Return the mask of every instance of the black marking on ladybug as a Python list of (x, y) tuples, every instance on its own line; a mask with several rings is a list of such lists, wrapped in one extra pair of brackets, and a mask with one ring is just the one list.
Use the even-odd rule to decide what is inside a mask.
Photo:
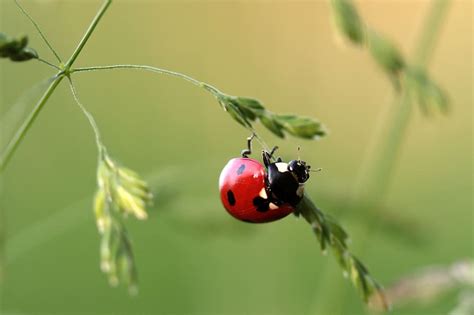
[(269, 210), (269, 200), (263, 198), (259, 196), (253, 199), (253, 203), (256, 208), (257, 211), (260, 212), (265, 212)]
[(231, 191), (233, 190), (228, 190), (227, 193), (227, 198), (230, 205), (233, 206), (236, 204), (236, 200), (233, 192)]
[(244, 171), (246, 167), (245, 164), (243, 164), (238, 168), (237, 173), (239, 175), (241, 175)]

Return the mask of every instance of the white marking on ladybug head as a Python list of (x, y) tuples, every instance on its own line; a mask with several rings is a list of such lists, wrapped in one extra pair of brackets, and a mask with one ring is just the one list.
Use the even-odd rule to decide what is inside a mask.
[(296, 191), (296, 194), (300, 197), (302, 197), (304, 194), (304, 184), (300, 184)]
[(267, 199), (268, 198), (265, 188), (261, 188), (263, 189), (259, 192), (259, 196), (263, 198), (263, 199)]
[(271, 202), (270, 204), (269, 202), (269, 207), (271, 210), (275, 210), (279, 208), (277, 205)]
[(288, 164), (283, 162), (278, 162), (276, 163), (275, 164), (275, 165), (277, 168), (279, 172), (284, 173), (282, 172), (287, 172), (288, 170)]

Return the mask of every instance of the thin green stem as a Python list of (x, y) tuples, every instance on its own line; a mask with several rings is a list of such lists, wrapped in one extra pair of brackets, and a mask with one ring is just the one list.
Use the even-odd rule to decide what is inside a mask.
[(63, 78), (62, 72), (59, 72), (56, 77), (51, 83), (32, 111), (25, 120), (9, 142), (4, 151), (0, 157), (0, 175), (8, 164), (12, 156), (25, 136), (28, 131), (31, 127), (40, 112), (55, 90)]
[(94, 31), (100, 20), (105, 13), (112, 2), (112, 0), (106, 0), (92, 21), (89, 27), (85, 33), (83, 37), (74, 51), (72, 55), (65, 65), (65, 69), (68, 70), (73, 64), (81, 52), (87, 42)]
[(87, 110), (79, 99), (77, 91), (75, 87), (71, 78), (72, 77), (68, 77), (69, 85), (74, 99), (76, 103), (84, 114), (88, 120), (94, 132), (95, 137), (97, 146), (99, 153), (102, 151), (103, 145), (101, 141), (101, 138), (99, 129), (92, 114)]
[[(407, 79), (405, 75), (403, 91), (397, 98), (382, 125), (387, 127), (386, 133), (382, 133), (373, 155), (368, 157), (368, 161), (371, 161), (367, 174), (366, 183), (366, 194), (362, 197), (365, 202), (364, 206), (369, 210), (379, 208), (389, 187), (393, 173), (395, 169), (401, 148), (405, 138), (413, 111), (413, 106), (410, 93), (407, 87)], [(421, 30), (420, 35), (411, 58), (415, 67), (421, 67), (426, 68), (429, 60), (434, 51), (434, 46), (442, 23), (447, 12), (448, 4), (449, 0), (434, 0), (431, 4)], [(375, 216), (369, 217), (367, 224), (368, 228), (358, 238), (358, 242), (364, 242), (364, 238), (368, 238), (371, 233), (377, 228), (377, 221), (382, 214), (379, 213)]]
[[(409, 93), (406, 88), (406, 78), (405, 76), (403, 89), (401, 93), (397, 95), (391, 106), (384, 116), (379, 127), (384, 128), (386, 132), (374, 132), (377, 138), (373, 149), (367, 155), (356, 186), (357, 192), (355, 201), (356, 207), (362, 207), (375, 215), (368, 216), (365, 224), (368, 228), (358, 236), (358, 244), (364, 244), (365, 240), (377, 225), (377, 221), (380, 217), (381, 213), (373, 211), (379, 208), (389, 187), (391, 178), (409, 125), (412, 112), (412, 106)], [(422, 28), (418, 42), (411, 58), (415, 65), (425, 67), (433, 50), (435, 41), (447, 9), (449, 0), (434, 0), (432, 3)], [(334, 297), (317, 306), (327, 312), (334, 312), (333, 307), (339, 305), (333, 301), (343, 299), (344, 291), (337, 285), (329, 293)], [(327, 273), (327, 277), (332, 277), (334, 273)], [(323, 294), (321, 300), (329, 295)]]
[(43, 63), (59, 71), (61, 71), (61, 69), (57, 66), (39, 57), (35, 59), (39, 60), (38, 61)]
[[(61, 81), (63, 76), (60, 72), (50, 84), (48, 88), (36, 105), (33, 110), (22, 124), (9, 143), (0, 157), (0, 195), (2, 192), (3, 187), (2, 182), (3, 177), (2, 175), (3, 171), (9, 162), (14, 153), (37, 117), (39, 113), (53, 93)], [(6, 230), (6, 211), (0, 201), (0, 310), (2, 306), (5, 283), (5, 266), (6, 262), (5, 258)]]
[[(9, 162), (12, 156), (35, 120), (39, 113), (74, 62), (77, 58), (87, 42), (98, 23), (113, 0), (106, 0), (91, 23), (88, 29), (70, 58), (64, 68), (65, 70), (58, 73), (55, 80), (50, 85), (33, 110), (20, 127), (8, 144), (6, 148), (0, 157), (0, 174), (1, 174)], [(22, 11), (30, 20), (35, 26), (42, 37), (54, 53), (54, 50), (49, 43), (39, 28), (37, 24), (21, 6), (16, 0), (15, 2)], [(55, 56), (61, 61), (58, 55), (55, 52)], [(41, 59), (40, 61), (49, 64), (49, 63)]]
[[(370, 204), (366, 205), (370, 207), (376, 206), (382, 199), (390, 183), (390, 179), (394, 170), (401, 146), (405, 137), (410, 120), (412, 111), (412, 105), (408, 88), (407, 87), (407, 78), (405, 77), (405, 85), (402, 92), (397, 98), (394, 103), (391, 110), (381, 126), (386, 127), (387, 132), (382, 134), (382, 136), (379, 140), (373, 155), (368, 158), (369, 164), (369, 170), (363, 174), (367, 174), (365, 185), (359, 185), (366, 188), (367, 196)], [(423, 24), (422, 29), (411, 59), (413, 63), (416, 67), (426, 67), (433, 52), (436, 41), (449, 4), (449, 0), (433, 0), (431, 6)]]
[[(91, 23), (88, 29), (70, 58), (62, 70), (57, 73), (55, 78), (50, 84), (45, 92), (32, 111), (25, 120), (9, 142), (0, 157), (0, 181), (3, 172), (18, 147), (33, 124), (40, 112), (47, 102), (70, 68), (81, 52), (98, 23), (112, 1), (107, 0), (103, 5)], [(4, 257), (5, 243), (5, 210), (0, 203), (0, 310), (3, 302), (3, 291), (5, 284), (4, 275), (5, 277), (5, 261)], [(99, 132), (94, 120), (91, 115), (82, 105), (79, 100), (70, 76), (68, 76), (70, 83), (71, 90), (76, 101), (86, 115), (94, 130), (99, 151), (99, 155), (103, 153), (105, 149), (101, 144)], [(60, 63), (62, 63), (61, 59), (49, 42), (39, 27), (39, 26), (20, 4), (17, 0), (14, 0), (16, 4), (23, 13), (32, 23), (46, 44), (53, 53)], [(42, 62), (56, 69), (60, 68), (39, 57), (38, 61)], [(0, 185), (0, 194), (2, 188)]]
[(449, 7), (450, 1), (448, 0), (434, 0), (430, 8), (430, 11), (425, 20), (422, 31), (420, 32), (420, 36), (415, 47), (413, 55), (413, 61), (416, 65), (421, 67), (425, 67), (428, 63), (437, 40), (440, 29), (445, 16), (446, 16)]
[(143, 70), (148, 71), (171, 76), (180, 78), (189, 82), (197, 86), (205, 89), (211, 93), (216, 96), (224, 94), (213, 86), (206, 83), (202, 82), (187, 75), (177, 72), (173, 71), (145, 65), (123, 64), (114, 65), (100, 66), (89, 67), (75, 68), (70, 70), (70, 73), (81, 72), (86, 72), (106, 70), (128, 69)]
[(385, 193), (388, 188), (399, 153), (402, 144), (405, 136), (412, 112), (412, 105), (410, 100), (410, 96), (405, 87), (402, 91), (396, 98), (391, 106), (385, 114), (387, 115), (379, 126), (381, 128), (387, 128), (385, 132), (381, 131), (375, 133), (379, 138), (372, 155), (368, 156), (366, 163), (367, 169), (361, 173), (362, 177), (361, 182), (357, 187), (359, 191), (357, 198), (364, 201), (366, 207), (371, 208), (376, 207), (378, 203), (382, 200)]
[(15, 3), (20, 10), (29, 20), (33, 25), (45, 43), (54, 55), (60, 64), (62, 61), (59, 55), (52, 46), (48, 40), (45, 35), (41, 30), (39, 26), (36, 22), (30, 15), (22, 6), (18, 1), (19, 0), (14, 0)]
[[(376, 203), (382, 199), (384, 194), (390, 183), (390, 179), (396, 164), (399, 152), (405, 138), (406, 131), (411, 117), (412, 110), (412, 106), (408, 89), (405, 86), (402, 92), (395, 101), (392, 109), (384, 119), (385, 123), (380, 125), (387, 128), (387, 133), (381, 133), (381, 138), (376, 142), (378, 143), (371, 155), (367, 158), (369, 170), (363, 173), (366, 177), (363, 185), (367, 188), (366, 192), (369, 199)], [(419, 39), (412, 57), (415, 66), (420, 67), (426, 67), (429, 59), (434, 50), (434, 46), (442, 21), (447, 11), (449, 0), (434, 0), (432, 3), (422, 28)]]
[[(143, 70), (175, 77), (182, 79), (204, 89), (209, 92), (218, 99), (227, 95), (222, 92), (214, 86), (198, 80), (187, 75), (177, 72), (160, 68), (155, 67), (146, 65), (122, 64), (114, 65), (98, 66), (88, 67), (74, 68), (70, 69), (69, 73), (90, 72), (106, 70), (130, 69), (135, 70)], [(248, 127), (249, 131), (255, 134), (256, 140), (261, 144), (263, 148), (268, 150), (268, 147), (264, 140), (257, 133), (252, 127)]]

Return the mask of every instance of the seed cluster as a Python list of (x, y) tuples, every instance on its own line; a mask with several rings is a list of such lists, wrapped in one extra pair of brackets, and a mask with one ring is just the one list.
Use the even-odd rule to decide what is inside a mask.
[(11, 61), (20, 62), (38, 58), (37, 52), (32, 48), (27, 46), (28, 44), (28, 36), (24, 35), (17, 38), (13, 38), (4, 33), (0, 32), (0, 58), (9, 58)]
[(95, 197), (94, 207), (97, 227), (101, 238), (100, 252), (101, 258), (101, 270), (108, 275), (109, 283), (114, 286), (118, 285), (121, 280), (127, 284), (131, 293), (135, 293), (137, 289), (137, 273), (135, 265), (131, 243), (123, 220), (130, 215), (140, 220), (145, 220), (148, 216), (145, 207), (152, 201), (152, 195), (145, 181), (140, 178), (138, 174), (131, 170), (117, 165), (107, 154), (103, 152), (100, 159), (97, 173), (98, 187)]

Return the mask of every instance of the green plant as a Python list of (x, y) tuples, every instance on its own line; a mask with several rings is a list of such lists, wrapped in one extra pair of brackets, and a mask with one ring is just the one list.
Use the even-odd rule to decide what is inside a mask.
[(438, 84), (434, 82), (428, 74), (427, 65), (433, 50), (437, 35), (449, 6), (449, 0), (436, 0), (432, 1), (413, 54), (410, 58), (405, 57), (391, 40), (380, 34), (362, 20), (356, 7), (352, 0), (331, 0), (334, 21), (341, 35), (348, 41), (357, 46), (367, 49), (376, 63), (388, 76), (393, 85), (395, 92), (393, 104), (380, 125), (385, 130), (374, 132), (375, 140), (375, 145), (366, 157), (357, 182), (355, 194), (350, 198), (350, 205), (357, 215), (361, 215), (360, 211), (370, 215), (366, 217), (366, 231), (362, 237), (369, 237), (369, 231), (374, 230), (383, 218), (384, 198), (388, 190), (400, 150), (406, 135), (408, 126), (413, 112), (412, 108), (414, 104), (418, 104), (425, 115), (430, 113), (433, 108), (437, 108), (444, 114), (448, 113), (448, 97)]
[(366, 157), (358, 181), (356, 197), (369, 212), (382, 207), (381, 202), (390, 182), (399, 152), (402, 145), (411, 116), (413, 103), (418, 103), (423, 113), (428, 114), (433, 107), (437, 107), (445, 114), (448, 110), (448, 98), (443, 90), (430, 77), (426, 66), (433, 49), (437, 34), (449, 3), (449, 0), (434, 0), (419, 38), (412, 58), (405, 57), (391, 40), (377, 32), (360, 18), (358, 11), (351, 0), (331, 0), (333, 11), (334, 19), (342, 36), (354, 44), (368, 49), (376, 63), (386, 72), (393, 83), (396, 91), (392, 108), (387, 113), (381, 126), (385, 130), (375, 133), (374, 148)]
[(376, 62), (389, 76), (396, 89), (394, 109), (385, 117), (386, 123), (382, 125), (387, 127), (387, 131), (381, 133), (380, 139), (378, 139), (376, 149), (368, 155), (366, 168), (361, 173), (365, 174), (362, 185), (358, 185), (364, 190), (364, 199), (381, 198), (385, 190), (397, 157), (397, 153), (403, 141), (403, 137), (411, 115), (412, 103), (418, 103), (424, 113), (428, 113), (432, 106), (438, 107), (442, 112), (446, 113), (448, 109), (448, 99), (445, 93), (430, 77), (426, 66), (433, 48), (439, 28), (449, 3), (449, 0), (434, 0), (416, 47), (412, 58), (408, 59), (398, 50), (393, 42), (384, 36), (380, 35), (367, 24), (362, 21), (356, 8), (351, 0), (331, 0), (335, 21), (341, 34), (348, 40), (354, 44), (368, 49)]
[[(0, 174), (5, 169), (13, 155), (37, 117), (63, 79), (67, 80), (74, 100), (86, 117), (94, 132), (98, 153), (97, 181), (98, 185), (94, 205), (97, 226), (101, 240), (101, 270), (108, 275), (110, 285), (116, 285), (120, 282), (125, 282), (132, 293), (137, 291), (137, 275), (132, 248), (127, 232), (124, 219), (130, 214), (140, 220), (147, 217), (146, 206), (151, 201), (152, 196), (147, 184), (138, 174), (118, 164), (111, 158), (101, 138), (99, 129), (93, 117), (87, 110), (80, 100), (72, 78), (78, 73), (107, 70), (129, 69), (142, 70), (173, 76), (187, 81), (211, 93), (226, 112), (237, 122), (256, 135), (257, 140), (266, 148), (265, 143), (254, 130), (253, 124), (257, 121), (277, 136), (283, 138), (286, 134), (305, 139), (312, 139), (325, 136), (326, 132), (324, 126), (312, 118), (295, 115), (286, 115), (276, 114), (266, 109), (260, 101), (250, 98), (233, 96), (223, 93), (215, 87), (181, 73), (144, 65), (132, 65), (128, 64), (74, 68), (74, 63), (112, 1), (106, 0), (100, 9), (69, 59), (65, 63), (49, 42), (37, 24), (21, 5), (15, 0), (18, 7), (32, 23), (46, 44), (58, 61), (58, 66), (41, 58), (36, 51), (27, 46), (28, 41), (26, 36), (15, 39), (2, 33), (0, 37), (0, 56), (15, 61), (37, 60), (58, 71), (52, 79), (43, 95), (4, 149), (0, 159)], [(389, 307), (381, 288), (368, 272), (364, 265), (348, 251), (347, 244), (348, 235), (336, 221), (322, 213), (306, 195), (304, 201), (298, 206), (297, 214), (302, 216), (311, 224), (324, 252), (329, 245), (333, 250), (344, 271), (351, 276), (352, 281), (360, 289), (365, 302), (374, 295), (379, 297), (384, 308)], [(4, 231), (5, 220), (3, 216), (1, 231)], [(4, 264), (2, 259), (0, 265), (3, 269)]]
[[(388, 74), (396, 89), (408, 93), (412, 101), (417, 101), (425, 113), (429, 112), (431, 106), (436, 106), (442, 111), (446, 112), (448, 108), (448, 100), (443, 90), (431, 79), (427, 73), (427, 69), (423, 66), (423, 56), (428, 54), (432, 44), (432, 39), (428, 37), (420, 40), (420, 46), (418, 49), (420, 56), (411, 62), (401, 53), (397, 47), (391, 40), (375, 31), (372, 27), (363, 22), (356, 8), (351, 0), (331, 0), (333, 11), (334, 20), (342, 36), (355, 45), (367, 48), (375, 62)], [(442, 14), (448, 1), (440, 0), (436, 6), (437, 14)], [(439, 17), (433, 15), (431, 23), (437, 23)], [(436, 24), (431, 26), (436, 28)]]
[(389, 76), (396, 89), (393, 105), (391, 109), (384, 118), (384, 123), (380, 125), (387, 130), (373, 134), (379, 137), (375, 142), (374, 149), (366, 156), (365, 167), (361, 170), (356, 198), (362, 206), (369, 212), (382, 207), (382, 201), (387, 189), (396, 164), (398, 153), (402, 145), (411, 116), (413, 103), (418, 103), (423, 113), (428, 114), (431, 105), (437, 106), (443, 113), (447, 113), (448, 107), (448, 98), (443, 90), (428, 75), (427, 65), (435, 43), (437, 35), (449, 4), (449, 0), (433, 0), (418, 40), (412, 58), (407, 58), (402, 55), (391, 40), (379, 34), (368, 25), (362, 21), (356, 8), (351, 0), (331, 0), (334, 18), (340, 32), (345, 38), (354, 44), (368, 49), (376, 62)]

